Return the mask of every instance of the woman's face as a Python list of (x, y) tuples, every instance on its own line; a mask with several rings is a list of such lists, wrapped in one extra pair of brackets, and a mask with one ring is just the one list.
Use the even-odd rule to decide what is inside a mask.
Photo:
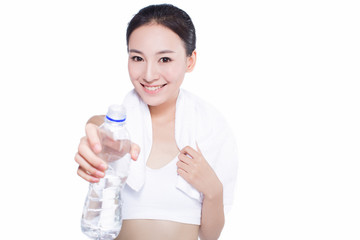
[(185, 73), (191, 71), (195, 65), (196, 55), (195, 51), (191, 57), (186, 56), (184, 44), (180, 37), (170, 29), (158, 24), (151, 24), (142, 26), (134, 30), (130, 36), (128, 49), (129, 49), (128, 67), (130, 78), (137, 92), (145, 103), (151, 106), (156, 106), (176, 100), (178, 95), (180, 86), (183, 81)]

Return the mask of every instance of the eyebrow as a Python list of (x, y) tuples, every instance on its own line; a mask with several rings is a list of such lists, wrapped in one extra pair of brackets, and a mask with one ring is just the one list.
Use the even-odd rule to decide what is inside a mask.
[(175, 51), (169, 50), (163, 50), (156, 53), (158, 54), (171, 53), (175, 53)]
[[(162, 50), (156, 53), (157, 55), (161, 54), (170, 53), (175, 53), (175, 51), (169, 50)], [(143, 54), (142, 52), (136, 49), (130, 49), (129, 52), (141, 54)]]
[(134, 49), (130, 49), (129, 52), (137, 53), (142, 54), (142, 52), (138, 50)]

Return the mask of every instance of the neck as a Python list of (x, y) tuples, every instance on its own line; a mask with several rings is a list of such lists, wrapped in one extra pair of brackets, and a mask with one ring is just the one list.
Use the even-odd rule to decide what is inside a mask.
[(177, 94), (174, 98), (170, 99), (166, 102), (156, 106), (149, 106), (149, 108), (152, 120), (155, 121), (153, 120), (167, 121), (175, 119), (176, 105), (178, 95)]

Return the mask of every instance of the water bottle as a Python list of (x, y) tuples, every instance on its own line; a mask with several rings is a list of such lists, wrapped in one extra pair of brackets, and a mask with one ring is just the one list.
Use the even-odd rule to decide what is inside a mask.
[(126, 112), (124, 107), (120, 105), (111, 105), (105, 118), (105, 122), (99, 127), (99, 132), (102, 148), (99, 157), (106, 161), (108, 165), (104, 178), (101, 178), (99, 182), (90, 184), (83, 210), (81, 225), (82, 232), (92, 239), (102, 240), (115, 239), (118, 235), (120, 231), (122, 223), (121, 209), (122, 203), (121, 193), (127, 179), (129, 167), (131, 159), (130, 152), (131, 144), (129, 134), (125, 127), (126, 116)]

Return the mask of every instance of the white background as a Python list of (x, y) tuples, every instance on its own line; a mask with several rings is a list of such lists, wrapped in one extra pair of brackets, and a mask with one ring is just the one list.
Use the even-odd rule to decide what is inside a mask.
[[(208, 1), (180, 0), (170, 2), (187, 11), (192, 18), (197, 29), (198, 62), (195, 71), (187, 75), (183, 87), (212, 103), (225, 115), (233, 129), (238, 142), (240, 155), (239, 175), (234, 207), (228, 216), (221, 239), (242, 239), (246, 240), (281, 239), (360, 239), (360, 126), (360, 10), (355, 1), (339, 0), (268, 1), (264, 0), (238, 1)], [(128, 21), (141, 8), (153, 2), (147, 1), (40, 0), (28, 1), (0, 1), (0, 126), (1, 172), (0, 177), (1, 235), (7, 239), (86, 239), (80, 230), (80, 218), (88, 184), (77, 176), (74, 156), (87, 119), (94, 114), (103, 114), (110, 103), (119, 102), (132, 87), (128, 78), (125, 32)]]

